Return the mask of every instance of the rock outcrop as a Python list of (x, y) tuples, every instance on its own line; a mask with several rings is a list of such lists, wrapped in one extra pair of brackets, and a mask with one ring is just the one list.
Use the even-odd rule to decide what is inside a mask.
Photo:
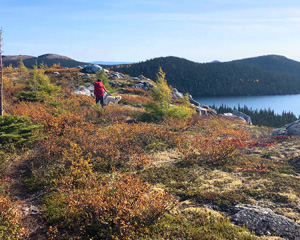
[(170, 93), (172, 97), (174, 100), (179, 99), (184, 97), (184, 95), (175, 88), (173, 88), (173, 89)]
[(200, 106), (196, 106), (196, 110), (199, 115), (203, 116), (208, 115), (207, 110), (208, 109), (203, 108)]
[(237, 119), (248, 124), (248, 125), (252, 125), (251, 117), (241, 112), (234, 110), (233, 109), (233, 113), (224, 113), (223, 116), (225, 117), (234, 118), (232, 119)]
[(189, 95), (189, 99), (190, 103), (196, 106), (200, 106), (200, 103), (194, 100), (192, 96), (193, 95)]
[(234, 119), (239, 120), (245, 123), (247, 123), (245, 119), (241, 117), (237, 116), (232, 113), (223, 113), (225, 114), (221, 114), (225, 117), (226, 117)]
[(300, 240), (300, 236), (299, 225), (287, 218), (283, 216), (276, 214), (272, 210), (268, 208), (264, 208), (254, 205), (239, 204), (234, 207), (230, 216), (230, 221), (235, 224), (241, 226), (246, 226), (250, 231), (254, 231), (258, 235), (279, 236), (286, 239), (293, 240)]
[(285, 125), (281, 128), (276, 129), (271, 135), (272, 136), (281, 135), (285, 136), (298, 135), (299, 137), (300, 133), (300, 120), (297, 120), (293, 122)]
[(74, 91), (75, 95), (91, 96), (94, 96), (94, 86), (90, 84), (85, 85), (87, 86), (79, 86), (75, 87)]
[(241, 112), (234, 110), (233, 109), (233, 114), (239, 117), (242, 117), (246, 121), (248, 125), (252, 125), (251, 117)]
[(121, 73), (117, 72), (113, 72), (115, 73), (111, 73), (109, 76), (110, 79), (116, 79), (114, 78), (121, 79), (125, 78), (125, 75)]
[(82, 70), (80, 70), (84, 73), (92, 73), (94, 74), (103, 69), (102, 68), (102, 67), (98, 65), (92, 64), (90, 65), (84, 66)]
[(137, 83), (133, 86), (136, 88), (140, 88), (146, 91), (147, 91), (154, 87), (154, 86), (151, 82), (147, 81), (142, 81)]

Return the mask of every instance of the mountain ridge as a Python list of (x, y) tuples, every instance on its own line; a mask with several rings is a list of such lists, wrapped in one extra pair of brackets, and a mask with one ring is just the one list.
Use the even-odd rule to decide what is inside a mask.
[(51, 66), (54, 64), (58, 64), (59, 62), (61, 66), (66, 67), (76, 67), (80, 65), (87, 64), (87, 63), (74, 60), (74, 59), (62, 55), (50, 53), (47, 53), (42, 55), (35, 57), (37, 56), (23, 55), (7, 55), (3, 56), (3, 63), (5, 67), (9, 66), (11, 63), (13, 67), (17, 67), (18, 66), (18, 62), (22, 59), (22, 60), (24, 64), (27, 68), (33, 68), (33, 67), (36, 63), (38, 64), (43, 63), (46, 65)]
[[(274, 55), (264, 56), (253, 58), (252, 62), (246, 59), (227, 62), (201, 63), (197, 63), (186, 59), (172, 56), (156, 58), (135, 64), (114, 66), (109, 69), (119, 71), (132, 76), (137, 76), (141, 74), (152, 79), (156, 79), (156, 74), (160, 66), (166, 74), (166, 78), (170, 84), (184, 92), (188, 92), (195, 96), (231, 96), (254, 95), (272, 95), (295, 94), (300, 93), (300, 63), (281, 56), (275, 55), (278, 60), (274, 60)], [(284, 67), (280, 68), (277, 66), (282, 62)], [(272, 61), (277, 64), (272, 69)]]

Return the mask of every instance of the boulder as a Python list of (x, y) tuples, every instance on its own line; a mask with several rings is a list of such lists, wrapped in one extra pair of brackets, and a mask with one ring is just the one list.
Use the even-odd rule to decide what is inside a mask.
[(272, 236), (279, 236), (286, 239), (293, 240), (300, 240), (300, 236), (299, 225), (287, 218), (278, 214), (274, 213), (271, 209), (267, 208), (263, 208), (259, 206), (253, 205), (241, 204), (235, 206), (229, 216), (231, 222), (237, 225), (242, 226), (246, 226), (250, 231), (254, 231), (259, 236), (265, 235)]
[(117, 86), (116, 85), (116, 82), (112, 81), (109, 81), (109, 84), (113, 87)]
[(275, 130), (271, 135), (271, 136), (282, 135), (284, 136), (297, 135), (299, 136), (300, 134), (300, 120), (297, 120), (293, 122), (285, 125), (281, 128), (275, 129)]
[(232, 113), (225, 113), (221, 115), (228, 118), (230, 118), (242, 121), (242, 122), (247, 123), (245, 119), (241, 117), (237, 116)]
[(137, 81), (141, 80), (137, 77), (132, 77), (130, 78), (129, 79), (129, 80), (133, 80)]
[(149, 88), (149, 89), (154, 87), (154, 84), (148, 81), (143, 81), (145, 82), (142, 82), (145, 86)]
[(94, 64), (90, 64), (92, 65), (83, 66), (85, 67), (82, 69), (82, 72), (87, 73), (92, 73), (94, 74), (103, 69), (102, 68), (102, 67), (98, 65)]
[(136, 88), (140, 88), (146, 91), (150, 90), (149, 89), (154, 87), (154, 85), (150, 82), (146, 81), (142, 81), (137, 83), (133, 86)]
[(92, 96), (91, 92), (87, 89), (82, 89), (84, 90), (79, 91), (81, 90), (76, 90), (74, 91), (75, 95), (79, 96), (78, 95), (88, 96)]
[(196, 106), (196, 111), (200, 114), (198, 115), (205, 116), (203, 115), (208, 115), (207, 110), (206, 108), (202, 108), (201, 106)]
[(190, 103), (195, 105), (196, 106), (200, 106), (200, 103), (194, 100), (192, 96), (193, 95), (189, 95), (189, 99)]
[(146, 90), (144, 84), (142, 83), (138, 83), (134, 85), (135, 88), (139, 88), (145, 90)]
[(148, 79), (142, 75), (139, 75), (137, 78), (141, 79), (140, 80), (144, 79)]
[(92, 96), (94, 96), (94, 86), (90, 84), (85, 85), (87, 86), (79, 86), (75, 87), (74, 91), (75, 95)]
[(113, 72), (115, 73), (111, 73), (109, 76), (109, 78), (113, 79), (118, 78), (118, 79), (121, 78), (121, 79), (126, 77), (122, 74), (118, 72)]
[(170, 92), (172, 97), (172, 98), (176, 100), (177, 99), (183, 98), (185, 96), (175, 88), (172, 88), (174, 89)]
[(202, 105), (203, 109), (204, 108), (208, 110), (206, 111), (212, 115), (217, 115), (217, 111), (214, 109), (213, 109), (206, 105)]
[(233, 109), (233, 114), (239, 117), (242, 117), (246, 121), (248, 125), (252, 125), (251, 117), (241, 112), (234, 110)]

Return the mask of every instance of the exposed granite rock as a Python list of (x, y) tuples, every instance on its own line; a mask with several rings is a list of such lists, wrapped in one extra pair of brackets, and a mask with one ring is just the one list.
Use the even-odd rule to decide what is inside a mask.
[(94, 74), (103, 69), (102, 68), (102, 67), (98, 65), (92, 64), (91, 65), (85, 66), (84, 67), (82, 70), (82, 72), (87, 73), (92, 73)]
[(271, 135), (271, 136), (282, 135), (284, 136), (297, 135), (299, 136), (300, 134), (300, 120), (297, 120), (293, 122), (285, 125), (281, 128), (276, 129)]
[(234, 110), (233, 109), (233, 114), (239, 117), (242, 117), (246, 121), (248, 125), (252, 125), (251, 117), (241, 112)]
[(229, 216), (232, 223), (241, 226), (246, 226), (250, 231), (254, 231), (258, 235), (279, 236), (286, 239), (293, 240), (300, 240), (300, 236), (299, 225), (287, 218), (283, 216), (276, 214), (269, 208), (264, 208), (254, 205), (241, 204), (235, 206), (232, 211), (231, 215)]
[(139, 88), (144, 90), (147, 91), (155, 86), (150, 82), (148, 81), (142, 81), (137, 83), (133, 86), (136, 88)]
[(208, 109), (203, 108), (200, 106), (196, 106), (196, 110), (199, 115), (203, 116), (208, 115), (207, 110)]
[(189, 99), (190, 103), (196, 106), (200, 106), (200, 103), (194, 100), (192, 96), (193, 95), (189, 95)]
[(217, 115), (217, 111), (214, 109), (213, 109), (206, 105), (202, 105), (202, 109), (203, 108), (207, 109), (207, 112), (212, 115)]
[(175, 88), (173, 88), (173, 89), (170, 93), (172, 97), (172, 98), (176, 100), (176, 99), (183, 98), (184, 95)]
[(232, 113), (223, 113), (225, 114), (221, 114), (225, 117), (226, 117), (234, 119), (239, 120), (245, 123), (247, 123), (245, 119), (241, 117), (237, 116)]
[(109, 76), (110, 79), (115, 79), (116, 78), (121, 79), (125, 78), (125, 75), (121, 73), (117, 72), (113, 73), (112, 72)]

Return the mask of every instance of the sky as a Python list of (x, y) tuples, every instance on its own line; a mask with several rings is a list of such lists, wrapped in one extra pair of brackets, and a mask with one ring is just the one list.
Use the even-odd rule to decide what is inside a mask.
[(37, 56), (48, 53), (64, 55), (79, 61), (110, 61), (137, 62), (163, 56), (173, 56), (185, 58), (196, 62), (225, 61), (270, 54), (282, 55), (300, 62), (300, 0), (125, 0), (4, 0), (0, 0), (0, 25), (3, 31), (2, 37), (4, 45), (2, 50), (4, 55), (28, 55)]

